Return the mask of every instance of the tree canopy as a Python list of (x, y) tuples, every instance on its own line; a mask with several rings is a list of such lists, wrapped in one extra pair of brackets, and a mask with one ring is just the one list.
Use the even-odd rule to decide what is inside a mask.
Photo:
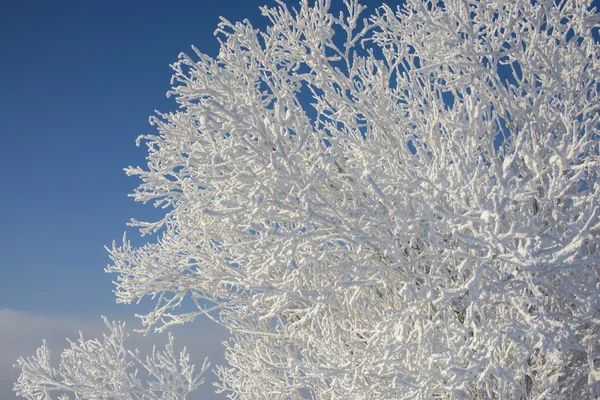
[[(327, 398), (336, 399), (465, 399), (590, 398), (600, 395), (600, 201), (598, 180), (600, 144), (598, 12), (588, 2), (564, 0), (454, 0), (436, 1), (410, 0), (396, 9), (386, 5), (367, 12), (357, 0), (345, 0), (343, 13), (331, 13), (329, 0), (302, 1), (293, 8), (280, 1), (261, 10), (271, 26), (260, 32), (247, 21), (232, 23), (223, 19), (215, 32), (221, 45), (218, 57), (182, 54), (174, 66), (172, 95), (179, 110), (150, 118), (159, 133), (139, 138), (148, 148), (148, 165), (125, 170), (143, 181), (132, 197), (165, 209), (164, 218), (156, 222), (132, 221), (144, 233), (159, 237), (138, 248), (126, 241), (109, 249), (112, 263), (106, 271), (117, 274), (117, 301), (128, 304), (149, 295), (157, 301), (155, 309), (141, 318), (147, 329), (161, 330), (206, 315), (229, 330), (231, 337), (226, 346), (226, 365), (216, 367), (221, 389), (235, 399)], [(50, 399), (49, 389), (67, 391), (88, 399), (80, 373), (110, 382), (103, 369), (80, 368), (71, 375), (48, 373), (39, 356), (18, 362), (23, 371), (15, 389), (24, 397)], [(141, 392), (117, 396), (102, 387), (94, 396), (106, 398), (155, 398)], [(196, 304), (193, 311), (180, 311), (184, 301)], [(176, 361), (164, 366), (179, 372)]]

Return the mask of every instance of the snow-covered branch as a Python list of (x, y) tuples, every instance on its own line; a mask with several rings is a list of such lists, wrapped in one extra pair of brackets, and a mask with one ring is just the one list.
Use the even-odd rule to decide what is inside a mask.
[[(70, 399), (72, 394), (75, 399), (146, 400), (181, 400), (205, 382), (201, 376), (210, 365), (206, 359), (200, 371), (196, 373), (185, 349), (177, 357), (171, 335), (164, 351), (160, 352), (154, 348), (151, 356), (141, 357), (138, 351), (131, 352), (125, 348), (125, 324), (104, 320), (110, 331), (110, 335), (104, 335), (103, 340), (86, 340), (81, 332), (78, 342), (69, 341), (71, 346), (62, 353), (60, 365), (56, 368), (52, 366), (49, 350), (45, 342), (37, 351), (35, 356), (19, 359), (16, 365), (22, 372), (14, 388), (17, 394), (28, 399), (49, 400), (56, 398), (60, 400)], [(142, 378), (137, 374), (140, 369), (145, 372), (148, 378)]]
[[(159, 240), (135, 249), (127, 240), (109, 249), (113, 263), (106, 271), (117, 274), (117, 301), (128, 304), (150, 295), (157, 307), (142, 319), (147, 329), (161, 329), (206, 314), (232, 332), (226, 355), (229, 365), (218, 367), (222, 390), (239, 399), (321, 398), (342, 399), (455, 399), (590, 398), (600, 395), (600, 185), (600, 109), (599, 14), (584, 1), (409, 0), (397, 11), (386, 5), (367, 14), (357, 0), (344, 0), (345, 12), (332, 14), (330, 0), (302, 1), (292, 10), (283, 1), (262, 10), (271, 26), (260, 32), (247, 21), (235, 23), (222, 19), (216, 34), (222, 46), (218, 57), (182, 54), (175, 64), (172, 92), (180, 110), (153, 117), (159, 134), (141, 137), (148, 147), (148, 166), (126, 169), (143, 181), (132, 197), (165, 208), (165, 218), (155, 223), (135, 222), (145, 234), (159, 232)], [(198, 310), (181, 312), (179, 307), (187, 298), (197, 303)]]

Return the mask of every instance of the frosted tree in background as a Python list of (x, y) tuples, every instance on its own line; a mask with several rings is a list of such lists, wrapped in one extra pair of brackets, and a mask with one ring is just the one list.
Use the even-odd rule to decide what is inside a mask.
[[(75, 393), (75, 399), (103, 399), (126, 400), (136, 399), (153, 400), (176, 400), (185, 399), (188, 394), (204, 383), (202, 376), (210, 365), (207, 359), (198, 374), (193, 373), (195, 368), (189, 361), (189, 357), (185, 350), (177, 358), (171, 334), (165, 351), (159, 352), (154, 349), (151, 356), (141, 357), (138, 350), (128, 351), (125, 347), (126, 333), (124, 323), (111, 323), (105, 319), (110, 335), (104, 335), (103, 341), (86, 340), (81, 333), (78, 342), (70, 341), (71, 347), (62, 353), (59, 368), (53, 368), (49, 350), (45, 342), (35, 356), (18, 360), (17, 366), (23, 370), (15, 387), (18, 394), (29, 399), (44, 400), (52, 399), (55, 393), (59, 394), (58, 400), (66, 400), (70, 399), (67, 393)], [(150, 378), (143, 381), (138, 374), (140, 369)]]
[[(157, 308), (141, 318), (148, 331), (186, 322), (204, 314), (231, 331), (226, 350), (227, 365), (217, 367), (221, 389), (236, 399), (316, 398), (321, 399), (585, 399), (600, 396), (600, 157), (600, 47), (594, 37), (600, 26), (600, 15), (585, 1), (413, 0), (395, 10), (385, 4), (368, 15), (357, 1), (345, 0), (343, 13), (332, 13), (329, 0), (304, 1), (291, 10), (283, 3), (261, 10), (272, 24), (262, 33), (246, 21), (234, 24), (223, 19), (216, 33), (222, 45), (218, 57), (182, 55), (174, 67), (174, 95), (180, 110), (150, 119), (160, 133), (141, 137), (149, 149), (148, 167), (126, 169), (143, 180), (133, 198), (165, 208), (164, 218), (154, 223), (133, 221), (146, 234), (158, 233), (159, 240), (134, 249), (127, 240), (109, 250), (113, 263), (106, 271), (118, 274), (117, 300), (127, 304), (151, 295)], [(43, 369), (22, 360), (21, 393), (36, 385), (44, 388)], [(185, 301), (197, 304), (194, 312), (179, 311)]]

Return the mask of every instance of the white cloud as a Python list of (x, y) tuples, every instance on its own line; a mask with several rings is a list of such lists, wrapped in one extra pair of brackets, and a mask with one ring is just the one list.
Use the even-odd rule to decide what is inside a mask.
[[(0, 398), (5, 400), (18, 399), (13, 392), (13, 386), (20, 372), (13, 367), (18, 358), (32, 356), (42, 343), (45, 338), (54, 358), (58, 364), (62, 350), (69, 345), (65, 338), (77, 339), (81, 330), (87, 338), (99, 337), (108, 330), (99, 316), (95, 318), (65, 317), (49, 317), (28, 312), (9, 309), (0, 309)], [(211, 362), (211, 369), (216, 365), (223, 363), (223, 347), (220, 343), (227, 339), (227, 332), (208, 319), (203, 319), (190, 324), (179, 327), (175, 327), (172, 331), (175, 338), (175, 345), (179, 348), (186, 346), (194, 362), (201, 365), (204, 357), (208, 356)], [(128, 341), (130, 349), (137, 348), (144, 353), (149, 351), (153, 345), (162, 347), (166, 341), (167, 333), (144, 336), (133, 332), (133, 327), (140, 327), (136, 320), (127, 321), (131, 336)], [(198, 398), (207, 399), (214, 399), (225, 398), (214, 394), (212, 383), (215, 379), (212, 372), (208, 372), (207, 381), (198, 391)]]

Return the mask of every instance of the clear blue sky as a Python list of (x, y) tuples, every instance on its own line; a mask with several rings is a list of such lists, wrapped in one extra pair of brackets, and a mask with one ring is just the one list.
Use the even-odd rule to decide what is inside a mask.
[[(177, 1), (155, 0), (0, 0), (0, 7), (0, 324), (0, 399), (15, 398), (11, 388), (18, 375), (12, 367), (17, 357), (32, 355), (45, 337), (55, 355), (66, 345), (65, 336), (74, 337), (80, 328), (90, 337), (97, 337), (103, 328), (99, 316), (131, 320), (136, 312), (148, 312), (150, 303), (143, 304), (141, 309), (116, 304), (111, 281), (117, 277), (105, 274), (104, 269), (110, 261), (103, 246), (120, 239), (129, 219), (152, 220), (161, 214), (149, 206), (138, 204), (127, 196), (138, 184), (137, 178), (126, 178), (123, 167), (145, 164), (146, 149), (134, 147), (137, 135), (156, 132), (147, 122), (154, 110), (173, 111), (177, 104), (164, 95), (170, 89), (171, 65), (182, 51), (191, 53), (191, 44), (210, 55), (218, 54), (218, 43), (213, 34), (221, 15), (234, 22), (247, 18), (258, 28), (264, 28), (267, 20), (260, 15), (259, 4), (275, 5), (274, 0), (181, 0)], [(216, 363), (220, 362), (225, 331), (203, 321), (175, 334), (177, 343), (189, 345), (196, 361), (207, 355)], [(143, 243), (137, 232), (131, 229), (128, 236), (135, 243)], [(222, 398), (210, 394), (214, 389), (206, 385), (200, 390), (210, 398)], [(380, 0), (364, 0), (365, 4), (381, 4)], [(338, 8), (342, 0), (332, 0)]]
[[(138, 184), (137, 178), (127, 178), (122, 169), (129, 165), (144, 165), (145, 147), (135, 148), (135, 137), (156, 131), (147, 123), (154, 110), (169, 111), (176, 107), (174, 100), (166, 98), (165, 93), (170, 87), (171, 65), (182, 51), (191, 53), (191, 44), (210, 55), (218, 54), (218, 43), (213, 34), (221, 15), (233, 22), (248, 18), (256, 28), (264, 28), (266, 21), (257, 7), (264, 4), (275, 5), (273, 0), (206, 0), (88, 1), (3, 0), (0, 6), (0, 136), (0, 259), (0, 307), (60, 316), (78, 314), (94, 315), (111, 310), (121, 310), (128, 316), (132, 310), (114, 304), (112, 277), (102, 271), (110, 261), (103, 246), (120, 239), (130, 217), (143, 220), (160, 214), (149, 205), (136, 204), (128, 195)], [(375, 5), (382, 1), (369, 0), (362, 4)], [(343, 4), (341, 0), (333, 0), (336, 9)], [(133, 230), (129, 238), (139, 237)]]
[(10, 308), (54, 315), (81, 313), (98, 315), (115, 307), (111, 282), (115, 277), (102, 272), (109, 260), (103, 246), (121, 238), (126, 223), (132, 216), (141, 219), (157, 215), (151, 207), (137, 204), (127, 196), (137, 185), (137, 178), (127, 178), (122, 169), (127, 166), (144, 164), (145, 148), (135, 148), (135, 139), (139, 134), (154, 133), (147, 120), (155, 109), (165, 111), (175, 109), (174, 101), (166, 98), (171, 72), (169, 64), (175, 61), (180, 52), (189, 52), (192, 44), (211, 55), (217, 54), (218, 44), (213, 35), (220, 15), (232, 20), (248, 18), (259, 25), (264, 24), (256, 0), (188, 1), (51, 1), (3, 0), (0, 6), (0, 161), (0, 266), (0, 308)]
[[(220, 15), (232, 20), (250, 19), (260, 26), (265, 23), (255, 0), (190, 1), (70, 0), (1, 0), (0, 6), (0, 232), (0, 399), (17, 399), (11, 389), (19, 373), (12, 366), (18, 357), (30, 356), (46, 337), (55, 357), (66, 346), (65, 337), (77, 338), (77, 330), (82, 329), (88, 337), (97, 337), (104, 329), (99, 315), (132, 321), (134, 313), (149, 311), (149, 302), (138, 308), (116, 304), (111, 281), (117, 277), (103, 273), (110, 260), (103, 246), (120, 239), (130, 218), (150, 219), (159, 214), (151, 207), (135, 203), (128, 195), (138, 184), (137, 178), (127, 178), (123, 170), (127, 165), (145, 165), (146, 149), (134, 147), (137, 135), (156, 132), (147, 122), (154, 110), (171, 111), (177, 106), (164, 95), (170, 87), (171, 70), (169, 66), (181, 52), (190, 52), (192, 43), (211, 56), (217, 54), (218, 44), (213, 35)], [(177, 345), (187, 345), (196, 363), (209, 355), (214, 365), (222, 362), (223, 347), (219, 343), (227, 338), (225, 331), (204, 320), (175, 333)], [(197, 393), (203, 398), (222, 398), (211, 393), (214, 376), (209, 373), (208, 382)], [(145, 341), (132, 337), (132, 345), (143, 349), (166, 339), (157, 337)], [(140, 236), (133, 229), (128, 236), (134, 240)]]

